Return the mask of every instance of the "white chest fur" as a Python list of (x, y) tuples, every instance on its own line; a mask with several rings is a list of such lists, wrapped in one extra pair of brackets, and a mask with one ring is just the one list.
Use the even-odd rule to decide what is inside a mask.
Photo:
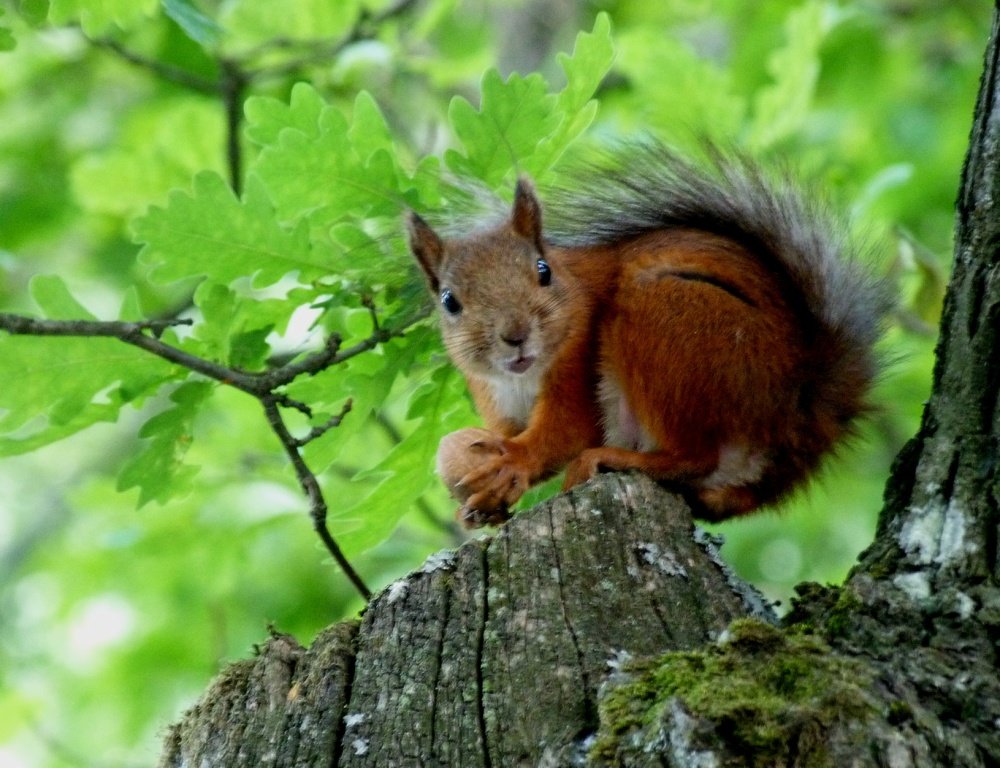
[(492, 377), (488, 380), (492, 397), (498, 412), (507, 419), (515, 423), (522, 429), (526, 427), (537, 398), (541, 384), (541, 374), (529, 371), (521, 375), (508, 375)]

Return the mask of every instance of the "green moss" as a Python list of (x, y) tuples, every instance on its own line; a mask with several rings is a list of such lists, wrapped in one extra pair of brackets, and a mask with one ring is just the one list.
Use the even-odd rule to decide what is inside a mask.
[[(601, 725), (591, 757), (599, 764), (617, 764), (622, 753), (657, 741), (662, 731), (671, 729), (671, 706), (678, 701), (692, 717), (712, 723), (716, 733), (712, 741), (722, 740), (733, 754), (743, 755), (743, 765), (761, 766), (781, 764), (793, 743), (802, 758), (803, 741), (819, 745), (823, 740), (803, 737), (824, 730), (842, 718), (862, 717), (875, 710), (867, 691), (873, 674), (863, 663), (833, 655), (822, 640), (812, 635), (791, 634), (756, 620), (735, 621), (722, 642), (701, 652), (672, 652), (658, 659), (628, 668), (629, 681), (613, 687), (603, 696), (600, 707)], [(815, 754), (815, 764), (825, 764), (822, 755)]]
[(896, 700), (890, 703), (887, 715), (887, 721), (891, 724), (897, 726), (913, 718), (913, 714), (911, 708), (906, 702), (900, 700)]
[(865, 569), (868, 575), (875, 580), (884, 580), (896, 572), (894, 564), (882, 562), (875, 562)]
[(853, 592), (848, 589), (841, 589), (839, 593), (838, 600), (829, 611), (826, 617), (826, 636), (832, 638), (847, 636), (851, 627), (857, 623), (857, 618), (861, 613), (861, 603)]
[(810, 582), (804, 582), (795, 586), (796, 596), (792, 598), (790, 610), (781, 623), (788, 631), (800, 634), (822, 633), (822, 629), (825, 625), (825, 617), (836, 604), (840, 595), (841, 588)]

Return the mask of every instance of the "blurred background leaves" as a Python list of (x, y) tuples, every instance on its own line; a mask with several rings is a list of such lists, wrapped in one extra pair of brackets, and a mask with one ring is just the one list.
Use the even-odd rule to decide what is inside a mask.
[[(872, 244), (872, 266), (892, 279), (901, 303), (884, 342), (890, 366), (878, 388), (879, 412), (817, 482), (781, 510), (714, 527), (728, 539), (723, 554), (742, 575), (785, 604), (799, 580), (839, 581), (872, 535), (889, 463), (916, 426), (928, 390), (936, 325), (950, 260), (953, 207), (988, 28), (988, 3), (907, 0), (859, 2), (695, 0), (637, 3), (626, 0), (361, 0), (333, 3), (316, 0), (8, 0), (0, 7), (0, 310), (58, 317), (189, 317), (195, 326), (164, 337), (186, 350), (252, 371), (306, 353), (335, 331), (349, 344), (371, 333), (370, 298), (386, 327), (409, 327), (405, 336), (287, 388), (315, 412), (295, 426), (302, 431), (355, 403), (342, 425), (310, 444), (305, 452), (330, 501), (330, 528), (372, 587), (379, 588), (456, 539), (449, 503), (431, 471), (438, 435), (476, 421), (460, 378), (446, 363), (432, 321), (420, 320), (428, 299), (401, 241), (400, 213), (409, 206), (445, 221), (483, 196), (509, 197), (516, 173), (529, 172), (544, 189), (558, 182), (563, 155), (643, 131), (683, 145), (699, 134), (744, 144), (763, 159), (791, 164), (836, 199)], [(355, 614), (361, 603), (316, 541), (294, 475), (255, 401), (111, 340), (0, 337), (0, 450), (9, 456), (0, 461), (0, 766), (40, 766), (151, 764), (161, 728), (193, 700), (223, 663), (249, 655), (270, 621), (307, 643), (325, 624)]]

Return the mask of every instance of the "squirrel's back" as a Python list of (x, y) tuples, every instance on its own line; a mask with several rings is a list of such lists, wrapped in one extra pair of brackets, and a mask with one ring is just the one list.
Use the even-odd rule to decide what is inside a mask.
[[(702, 163), (691, 162), (659, 144), (644, 143), (623, 147), (613, 155), (572, 175), (570, 185), (548, 196), (548, 240), (556, 246), (575, 250), (645, 241), (659, 232), (690, 231), (709, 233), (736, 244), (732, 254), (751, 254), (774, 282), (793, 315), (800, 346), (793, 400), (779, 405), (790, 414), (779, 439), (767, 446), (766, 469), (747, 497), (752, 508), (779, 499), (804, 478), (842, 437), (851, 434), (857, 419), (871, 409), (869, 398), (879, 367), (874, 347), (889, 302), (884, 287), (861, 261), (860, 249), (851, 239), (848, 228), (787, 176), (772, 176), (744, 156), (709, 147)], [(757, 361), (734, 358), (728, 364), (753, 366)], [(724, 501), (717, 513), (722, 517), (739, 511), (726, 509)], [(692, 405), (709, 393), (692, 393)], [(756, 398), (769, 397), (769, 392), (753, 393)], [(774, 350), (775, 358), (787, 350)]]
[(767, 262), (777, 275), (789, 280), (803, 298), (803, 308), (827, 329), (845, 336), (874, 371), (871, 350), (880, 333), (881, 321), (890, 304), (883, 284), (859, 261), (862, 249), (852, 241), (848, 228), (826, 209), (817, 196), (804, 194), (799, 183), (786, 174), (771, 174), (746, 156), (708, 146), (702, 163), (688, 160), (658, 142), (627, 144), (593, 164), (580, 168), (548, 196), (547, 236), (555, 245), (571, 247), (616, 243), (655, 231), (684, 228), (706, 231), (734, 240)]

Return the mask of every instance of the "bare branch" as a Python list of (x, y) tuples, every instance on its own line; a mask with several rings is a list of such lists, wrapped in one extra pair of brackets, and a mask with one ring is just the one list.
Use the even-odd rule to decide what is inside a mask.
[[(143, 349), (164, 359), (254, 395), (262, 394), (256, 376), (233, 369), (191, 354), (165, 343), (158, 338), (166, 327), (178, 325), (190, 325), (192, 321), (183, 319), (177, 320), (133, 322), (77, 320), (44, 320), (6, 313), (0, 313), (0, 330), (5, 330), (14, 335), (81, 337), (111, 337)], [(151, 330), (155, 335), (146, 335), (146, 330)]]
[(301, 487), (310, 503), (310, 512), (314, 527), (327, 549), (358, 591), (366, 601), (370, 600), (372, 593), (351, 565), (330, 533), (326, 521), (328, 508), (317, 478), (306, 464), (300, 453), (298, 442), (290, 433), (282, 418), (276, 400), (272, 397), (268, 396), (261, 399), (268, 422), (280, 441), (295, 471)]
[(63, 336), (98, 336), (122, 338), (131, 334), (150, 330), (157, 339), (168, 328), (178, 326), (189, 326), (193, 324), (192, 319), (176, 318), (135, 321), (57, 320), (44, 320), (8, 313), (0, 313), (0, 330), (5, 330), (14, 335)]
[(259, 375), (266, 379), (271, 388), (281, 386), (290, 382), (302, 374), (313, 375), (329, 366), (340, 350), (342, 339), (338, 334), (334, 333), (328, 336), (323, 349), (309, 355), (297, 362), (290, 362)]
[(295, 362), (261, 373), (241, 371), (191, 354), (165, 343), (158, 338), (166, 328), (179, 325), (191, 325), (192, 321), (188, 319), (156, 320), (137, 322), (81, 320), (48, 320), (7, 313), (0, 313), (0, 329), (16, 335), (80, 337), (111, 337), (140, 348), (167, 360), (258, 397), (273, 396), (280, 405), (298, 410), (307, 415), (312, 415), (307, 406), (284, 395), (273, 393), (276, 388), (286, 385), (302, 374), (312, 375), (363, 353), (394, 337), (403, 335), (404, 330), (375, 329), (371, 336), (344, 350), (340, 350), (341, 340), (335, 333), (329, 337), (324, 349)]

